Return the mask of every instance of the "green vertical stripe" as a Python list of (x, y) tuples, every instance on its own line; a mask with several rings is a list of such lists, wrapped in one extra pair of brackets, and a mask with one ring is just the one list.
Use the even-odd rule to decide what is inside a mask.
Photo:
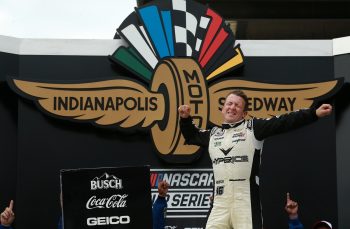
[(146, 66), (142, 60), (141, 62), (141, 59), (136, 57), (138, 53), (134, 53), (136, 54), (136, 56), (130, 51), (124, 47), (121, 47), (115, 51), (112, 55), (111, 57), (120, 64), (137, 75), (147, 80), (151, 80), (152, 76), (152, 71), (146, 67)]

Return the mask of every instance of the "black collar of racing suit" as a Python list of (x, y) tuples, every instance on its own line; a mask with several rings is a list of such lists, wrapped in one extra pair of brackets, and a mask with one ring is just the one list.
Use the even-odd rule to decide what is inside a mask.
[(227, 129), (234, 128), (240, 125), (245, 122), (245, 119), (243, 119), (239, 121), (234, 123), (223, 123), (222, 125), (222, 129)]

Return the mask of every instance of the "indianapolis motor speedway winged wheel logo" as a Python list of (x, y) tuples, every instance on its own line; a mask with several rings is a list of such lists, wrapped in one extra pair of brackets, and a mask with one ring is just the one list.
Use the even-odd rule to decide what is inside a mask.
[(198, 155), (199, 147), (185, 145), (178, 125), (179, 117), (177, 110), (179, 105), (186, 104), (191, 105), (194, 122), (201, 128), (206, 129), (209, 123), (220, 125), (222, 119), (221, 108), (227, 94), (234, 89), (240, 88), (249, 96), (249, 117), (268, 117), (311, 106), (317, 98), (332, 95), (341, 84), (343, 80), (303, 84), (275, 84), (255, 82), (227, 77), (229, 72), (241, 66), (244, 62), (244, 57), (239, 45), (235, 45), (235, 38), (229, 27), (221, 16), (209, 8), (191, 0), (159, 0), (139, 8), (129, 15), (119, 27), (118, 32), (128, 45), (119, 47), (109, 58), (115, 63), (127, 69), (141, 81), (149, 83), (147, 87), (133, 79), (113, 79), (96, 82), (68, 84), (64, 83), (58, 84), (10, 79), (9, 84), (19, 94), (35, 101), (39, 108), (50, 115), (74, 121), (87, 121), (99, 126), (112, 126), (124, 129), (137, 127), (150, 129), (153, 141), (160, 157), (169, 162), (180, 163), (192, 162)]

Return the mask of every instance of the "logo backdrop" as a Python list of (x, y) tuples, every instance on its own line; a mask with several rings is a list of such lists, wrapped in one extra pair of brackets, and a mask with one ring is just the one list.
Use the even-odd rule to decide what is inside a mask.
[(86, 83), (81, 82), (71, 83), (64, 82), (55, 83), (31, 81), (9, 78), (8, 82), (15, 92), (34, 101), (41, 110), (54, 117), (79, 122), (88, 122), (97, 126), (118, 128), (125, 130), (135, 128), (150, 130), (154, 146), (159, 157), (170, 163), (191, 163), (200, 156), (200, 147), (191, 145), (185, 145), (185, 139), (180, 133), (178, 107), (183, 104), (189, 105), (194, 123), (200, 128), (206, 129), (210, 124), (221, 125), (222, 117), (221, 111), (226, 95), (234, 89), (242, 89), (249, 98), (248, 117), (265, 118), (312, 106), (316, 101), (334, 94), (342, 84), (342, 79), (322, 82), (311, 82), (300, 84), (278, 84), (270, 82), (251, 81), (228, 74), (244, 64), (243, 53), (239, 45), (235, 44), (235, 37), (223, 18), (211, 9), (191, 0), (163, 0), (154, 2), (131, 13), (118, 28), (119, 33), (128, 46), (121, 45), (109, 58), (112, 62), (130, 71), (122, 80), (120, 76), (106, 80)]
[(61, 183), (63, 202), (63, 216), (65, 229), (81, 229), (96, 228), (111, 229), (118, 228), (122, 229), (145, 228), (152, 228), (152, 220), (149, 179), (149, 167), (143, 167), (100, 168), (92, 169), (61, 170)]
[(211, 208), (211, 197), (213, 194), (213, 174), (212, 169), (151, 169), (151, 175), (152, 201), (154, 202), (158, 196), (157, 191), (158, 182), (165, 179), (169, 184), (169, 190), (167, 198), (168, 208), (166, 212), (166, 224), (169, 229), (172, 228), (182, 229), (189, 228), (204, 228)]

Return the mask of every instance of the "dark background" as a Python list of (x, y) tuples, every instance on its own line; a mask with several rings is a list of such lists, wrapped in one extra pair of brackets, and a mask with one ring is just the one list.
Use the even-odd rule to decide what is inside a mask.
[[(173, 168), (174, 166), (161, 161), (157, 156), (148, 131), (125, 132), (118, 130), (98, 128), (86, 123), (76, 123), (52, 118), (40, 112), (31, 101), (17, 97), (2, 81), (0, 102), (1, 106), (0, 119), (2, 126), (0, 133), (2, 147), (0, 172), (2, 176), (0, 208), (4, 208), (11, 197), (15, 199), (16, 229), (37, 228), (41, 229), (55, 228), (60, 214), (59, 201), (59, 169), (124, 166), (127, 165), (151, 165), (151, 168)], [(287, 217), (284, 210), (286, 192), (291, 192), (292, 197), (300, 203), (300, 215), (307, 229), (317, 219), (327, 219), (337, 227), (337, 196), (336, 129), (335, 115), (333, 115), (304, 128), (266, 140), (264, 147), (260, 181), (262, 196), (265, 228), (287, 228)], [(99, 80), (109, 78), (115, 78), (126, 73), (112, 66), (107, 57), (57, 56), (19, 56), (1, 53), (0, 57), (8, 62), (1, 70), (1, 81), (8, 75), (30, 80), (74, 82), (72, 81)], [(248, 80), (255, 80), (274, 83), (307, 83), (334, 79), (334, 57), (246, 57), (244, 68), (233, 73), (231, 77), (238, 76)], [(184, 165), (183, 168), (208, 168), (212, 167), (207, 153), (190, 165)]]
[[(343, 89), (337, 97), (336, 128), (336, 138), (337, 160), (337, 183), (338, 191), (337, 189), (338, 199), (338, 228), (348, 228), (350, 224), (350, 216), (349, 218), (350, 206), (349, 208), (350, 198), (349, 194), (350, 190), (350, 180), (348, 176), (350, 173), (350, 157), (349, 140), (350, 132), (349, 134), (350, 126), (350, 108), (349, 110), (350, 101), (349, 97), (350, 93), (350, 87), (349, 83), (343, 86)], [(334, 69), (336, 77), (344, 77), (346, 82), (349, 82), (350, 82), (350, 70), (349, 66), (350, 60), (350, 54), (340, 55), (334, 58)]]
[[(196, 0), (196, 1), (207, 5), (211, 8), (219, 13), (231, 26), (238, 40), (249, 39), (253, 40), (260, 39), (331, 39), (339, 37), (349, 36), (350, 26), (350, 0)], [(151, 0), (137, 0), (138, 7), (151, 2)]]

